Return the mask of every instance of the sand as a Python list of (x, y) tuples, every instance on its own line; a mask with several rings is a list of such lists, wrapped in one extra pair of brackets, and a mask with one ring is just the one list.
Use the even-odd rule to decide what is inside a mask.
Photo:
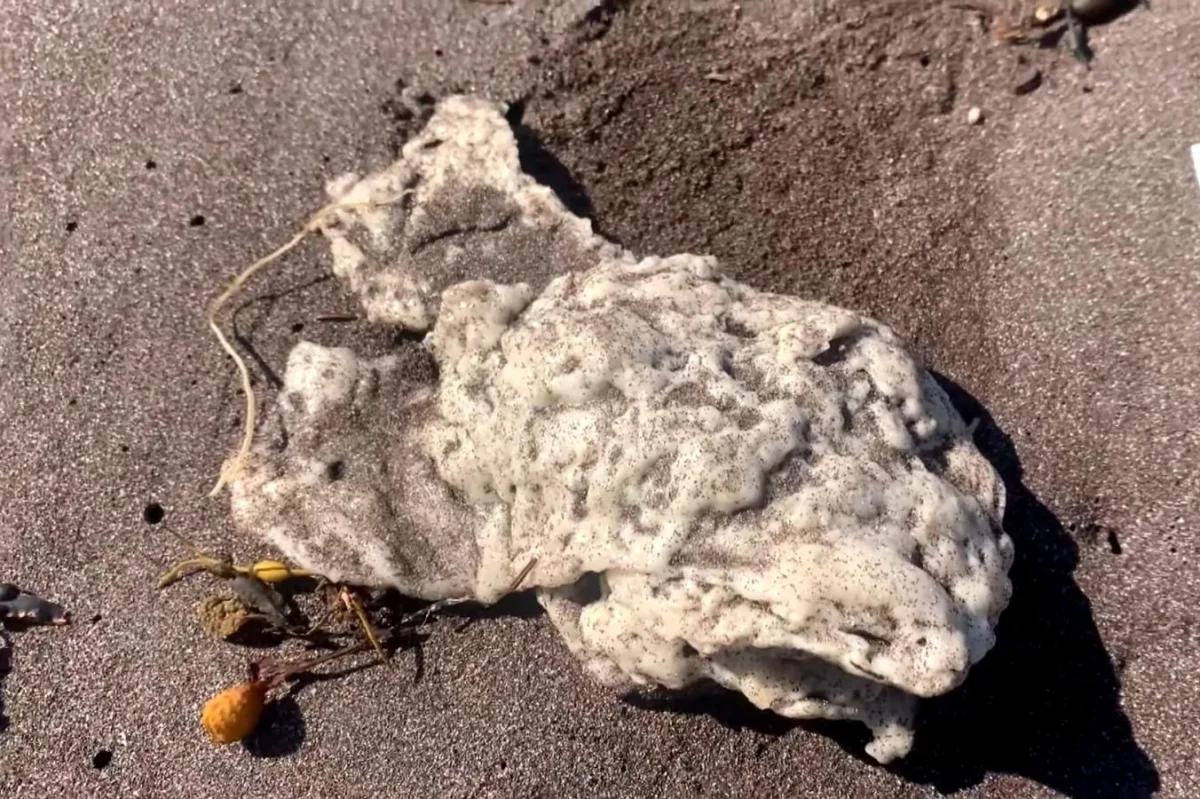
[[(1200, 192), (1186, 150), (1200, 138), (1200, 22), (1185, 0), (1162, 0), (1092, 32), (1097, 60), (1088, 72), (1061, 50), (994, 46), (970, 13), (927, 2), (858, 4), (720, 3), (493, 3), (424, 1), (336, 14), (320, 3), (64, 9), (43, 1), (0, 13), (2, 216), (0, 227), (0, 576), (70, 606), (73, 627), (12, 632), (11, 671), (0, 680), (0, 796), (247, 796), (925, 796), (940, 790), (980, 796), (1187, 796), (1200, 781), (1197, 595), (1198, 436), (1192, 417), (1200, 400)], [(282, 242), (319, 202), (325, 178), (382, 165), (413, 122), (396, 112), (397, 78), (436, 95), (465, 90), (512, 102), (528, 136), (530, 165), (609, 235), (639, 252), (712, 251), (755, 287), (806, 294), (859, 308), (892, 323), (948, 382), (1010, 486), (1008, 529), (1018, 546), (1014, 601), (1001, 623), (999, 644), (959, 692), (928, 704), (912, 758), (889, 770), (865, 761), (854, 725), (795, 725), (726, 698), (621, 703), (587, 680), (529, 601), (510, 602), (461, 632), (451, 619), (389, 666), (306, 686), (278, 706), (251, 744), (215, 750), (203, 740), (196, 718), (204, 698), (237, 678), (252, 653), (208, 641), (193, 619), (201, 582), (158, 594), (153, 577), (182, 550), (163, 524), (209, 548), (254, 557), (262, 550), (230, 527), (226, 502), (204, 497), (222, 457), (236, 444), (242, 407), (234, 372), (206, 332), (200, 308), (232, 272)], [(237, 319), (265, 391), (298, 336), (380, 352), (395, 346), (386, 333), (315, 321), (315, 315), (350, 308), (321, 246), (310, 242), (278, 273), (254, 285)], [(1025, 96), (1012, 91), (1035, 68), (1042, 84)], [(142, 519), (149, 502), (166, 509), (159, 526)], [(966, 123), (970, 106), (984, 110), (982, 125)]]

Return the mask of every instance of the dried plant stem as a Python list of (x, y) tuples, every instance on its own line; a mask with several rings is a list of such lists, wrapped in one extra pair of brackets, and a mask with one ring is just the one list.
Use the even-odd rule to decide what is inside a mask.
[(330, 661), (368, 650), (370, 646), (362, 641), (343, 648), (302, 662), (290, 664), (278, 664), (278, 670), (261, 675), (259, 679), (266, 683), (267, 690), (272, 690), (297, 675), (311, 670)]
[(506, 593), (513, 593), (518, 590), (529, 574), (536, 565), (538, 561), (538, 557), (532, 557), (526, 564), (514, 579), (508, 588)]
[(216, 483), (209, 495), (214, 497), (229, 482), (237, 477), (251, 449), (257, 418), (257, 404), (247, 364), (230, 342), (218, 324), (217, 317), (222, 307), (237, 294), (249, 279), (262, 269), (281, 258), (301, 243), (309, 234), (319, 231), (326, 222), (327, 217), (333, 212), (358, 208), (370, 209), (396, 203), (412, 191), (408, 190), (394, 197), (376, 201), (336, 203), (329, 204), (318, 210), (290, 240), (269, 254), (256, 261), (237, 275), (207, 308), (206, 318), (221, 347), (234, 362), (238, 372), (246, 404), (243, 437), (237, 453), (223, 465)]
[[(472, 597), (453, 597), (435, 601), (418, 611), (406, 615), (400, 622), (401, 626), (416, 623), (419, 618), (421, 624), (427, 623), (431, 616), (449, 607), (474, 601)], [(513, 580), (505, 591), (505, 595), (517, 592), (538, 561), (537, 557), (532, 557)]]
[(374, 649), (380, 661), (386, 661), (387, 657), (383, 650), (376, 632), (361, 603), (348, 587), (343, 586), (340, 590), (340, 597), (344, 605), (354, 613), (368, 642)]

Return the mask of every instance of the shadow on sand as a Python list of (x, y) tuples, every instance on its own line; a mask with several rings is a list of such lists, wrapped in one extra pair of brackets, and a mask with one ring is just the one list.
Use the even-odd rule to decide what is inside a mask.
[(291, 692), (268, 703), (264, 710), (262, 719), (252, 735), (243, 741), (243, 748), (254, 757), (271, 759), (283, 757), (296, 753), (300, 748), (306, 738), (306, 724), (300, 708)]
[(1023, 485), (1021, 466), (1013, 443), (975, 398), (944, 376), (935, 375), (965, 420), (979, 419), (975, 441), (1003, 478), (1008, 498), (1004, 527), (1014, 541), (1016, 556), (1011, 575), (1014, 587), (1013, 600), (1000, 620), (996, 647), (973, 669), (961, 689), (924, 704), (915, 751), (896, 768), (901, 775), (949, 792), (975, 785), (990, 771), (1018, 774), (1073, 797), (1148, 797), (1160, 787), (1157, 769), (1133, 738), (1131, 726), (1120, 705), (1118, 674), (1096, 628), (1089, 603), (1072, 576), (1078, 561), (1078, 546), (1056, 517)]
[(586, 190), (565, 165), (546, 147), (538, 133), (523, 123), (526, 103), (522, 98), (510, 104), (505, 115), (516, 139), (521, 169), (536, 181), (552, 189), (566, 208), (575, 215), (588, 218), (594, 218), (594, 208)]

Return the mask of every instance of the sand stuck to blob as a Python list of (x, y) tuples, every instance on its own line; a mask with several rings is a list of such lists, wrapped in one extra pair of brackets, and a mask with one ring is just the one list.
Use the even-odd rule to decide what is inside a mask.
[[(422, 332), (439, 369), (436, 387), (406, 375), (399, 357), (364, 358), (303, 341), (292, 352), (276, 408), (232, 484), (234, 518), (304, 567), (343, 582), (392, 587), (416, 597), (497, 600), (532, 561), (527, 578), (567, 645), (593, 675), (617, 690), (715, 681), (784, 716), (859, 719), (874, 731), (868, 751), (883, 763), (910, 750), (915, 699), (955, 688), (993, 643), (993, 628), (1010, 595), (1011, 540), (1002, 532), (1003, 486), (942, 391), (886, 326), (844, 309), (753, 289), (723, 276), (715, 258), (692, 255), (639, 258), (607, 241), (520, 168), (516, 140), (499, 107), (476, 98), (448, 97), (394, 165), (363, 180), (348, 176), (329, 185), (335, 205), (324, 228), (338, 274), (374, 322)], [(538, 286), (509, 281), (518, 271), (545, 278)]]

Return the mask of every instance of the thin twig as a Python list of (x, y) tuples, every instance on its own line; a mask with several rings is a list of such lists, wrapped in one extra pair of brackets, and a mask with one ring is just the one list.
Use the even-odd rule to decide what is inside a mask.
[(505, 594), (510, 594), (516, 592), (532, 570), (536, 565), (538, 561), (537, 557), (532, 557), (510, 585)]
[(300, 674), (311, 670), (332, 660), (367, 650), (370, 646), (364, 642), (358, 642), (337, 650), (300, 663), (285, 665), (276, 673), (263, 678), (268, 686), (268, 690), (275, 688), (292, 678)]
[(221, 347), (235, 363), (246, 400), (245, 423), (241, 444), (235, 456), (223, 465), (216, 483), (209, 495), (214, 496), (220, 492), (224, 485), (237, 477), (252, 447), (257, 415), (257, 404), (252, 385), (250, 372), (244, 360), (229, 341), (217, 322), (217, 316), (222, 306), (238, 293), (248, 280), (259, 271), (285, 255), (297, 246), (310, 234), (320, 230), (327, 216), (335, 211), (362, 208), (372, 209), (398, 202), (412, 190), (407, 190), (398, 196), (378, 201), (331, 203), (318, 210), (292, 238), (268, 255), (256, 261), (236, 276), (219, 296), (207, 307), (206, 318)]
[(358, 599), (354, 597), (349, 588), (343, 586), (340, 591), (340, 597), (345, 606), (354, 613), (368, 641), (375, 651), (381, 662), (387, 660), (374, 627)]
[[(421, 624), (427, 623), (432, 615), (448, 607), (473, 601), (470, 597), (458, 597), (439, 600), (432, 603), (425, 608), (403, 617), (400, 622), (401, 626), (407, 625), (419, 617), (423, 617)], [(504, 595), (516, 592), (538, 562), (537, 558), (533, 557), (526, 564), (507, 588)], [(459, 631), (466, 628), (473, 619), (469, 619)]]
[[(508, 587), (505, 593), (506, 596), (516, 592), (537, 563), (537, 558), (533, 556), (530, 560)], [(460, 633), (467, 629), (475, 620), (476, 616), (470, 616), (465, 623), (456, 628), (456, 632)]]

